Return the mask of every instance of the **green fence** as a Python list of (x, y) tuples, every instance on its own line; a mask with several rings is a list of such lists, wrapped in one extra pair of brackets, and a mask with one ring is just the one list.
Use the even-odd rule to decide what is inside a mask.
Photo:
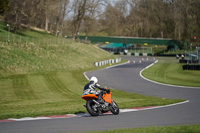
[[(88, 36), (88, 37), (87, 41), (88, 40), (92, 43), (103, 43), (107, 42), (112, 43), (119, 43), (134, 44), (143, 44), (148, 43), (146, 44), (162, 45), (169, 45), (173, 46), (178, 44), (176, 43), (179, 43), (179, 41), (170, 39), (162, 39), (152, 38), (154, 39), (146, 38), (140, 38), (118, 37), (102, 37), (92, 36)], [(79, 36), (79, 39), (84, 40), (85, 40), (85, 36)]]
[(133, 45), (131, 44), (116, 43), (109, 43), (109, 44), (101, 46), (101, 47), (108, 48), (116, 48), (127, 47), (131, 47)]

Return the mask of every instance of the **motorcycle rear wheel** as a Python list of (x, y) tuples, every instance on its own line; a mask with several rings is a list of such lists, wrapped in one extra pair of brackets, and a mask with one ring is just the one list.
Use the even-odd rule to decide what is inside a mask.
[(96, 107), (96, 103), (91, 100), (88, 100), (86, 104), (86, 108), (88, 112), (91, 116), (98, 116), (100, 112), (98, 108)]
[(119, 108), (116, 102), (114, 101), (110, 104), (109, 109), (114, 115), (118, 115), (119, 113)]

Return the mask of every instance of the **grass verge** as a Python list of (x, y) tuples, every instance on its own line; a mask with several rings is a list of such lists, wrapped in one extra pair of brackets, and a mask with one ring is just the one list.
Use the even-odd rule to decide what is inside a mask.
[(108, 131), (100, 131), (86, 132), (89, 133), (199, 133), (200, 131), (200, 126), (199, 124), (197, 125), (192, 125), (176, 126), (168, 126), (154, 127), (140, 128), (124, 129), (106, 130)]
[[(72, 71), (54, 72), (39, 74), (30, 74), (10, 76), (5, 78), (0, 78), (0, 109), (1, 107), (0, 114), (0, 119), (13, 118), (30, 117), (41, 116), (58, 115), (80, 113), (87, 112), (83, 106), (85, 103), (85, 101), (81, 99), (84, 84), (88, 82), (83, 75), (84, 70), (79, 71)], [(117, 90), (113, 90), (113, 97), (118, 104), (120, 108), (125, 108), (147, 106), (154, 106), (170, 104), (183, 101), (181, 100), (175, 100), (165, 99), (154, 97), (140, 95), (121, 91)]]
[(169, 84), (183, 86), (200, 87), (200, 71), (187, 70), (183, 70), (182, 67), (183, 64), (178, 63), (178, 60), (174, 58), (169, 58), (165, 57), (167, 58), (160, 58), (158, 62), (151, 67), (147, 69), (142, 72), (142, 75), (147, 78), (158, 82)]

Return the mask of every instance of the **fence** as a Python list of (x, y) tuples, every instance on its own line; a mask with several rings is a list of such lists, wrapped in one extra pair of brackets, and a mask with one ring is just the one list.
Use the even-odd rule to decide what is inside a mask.
[(200, 47), (196, 47), (196, 50), (194, 51), (189, 51), (185, 52), (185, 59), (189, 60), (188, 61), (188, 64), (198, 64), (196, 63), (200, 64)]
[[(92, 43), (103, 43), (107, 42), (114, 43), (135, 44), (143, 44), (148, 43), (146, 44), (161, 45), (169, 45), (173, 47), (176, 47), (174, 46), (180, 43), (180, 42), (176, 40), (169, 39), (155, 38), (140, 38), (134, 37), (136, 38), (132, 37), (102, 37), (92, 36), (88, 36), (87, 40), (88, 40)], [(81, 40), (85, 40), (85, 36), (79, 36), (78, 38)]]
[(31, 44), (36, 44), (43, 45), (41, 44), (47, 45), (60, 44), (64, 44), (69, 43), (69, 39), (67, 39), (59, 37), (43, 38), (30, 37), (11, 34), (12, 35), (0, 34), (0, 42), (5, 43), (9, 45), (15, 45), (20, 46), (22, 44), (28, 44), (33, 43)]

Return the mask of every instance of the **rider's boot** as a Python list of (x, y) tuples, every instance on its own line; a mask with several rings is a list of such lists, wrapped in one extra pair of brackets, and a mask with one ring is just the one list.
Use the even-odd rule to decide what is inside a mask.
[(105, 103), (104, 102), (104, 100), (102, 99), (98, 99), (98, 102), (101, 104)]
[(102, 91), (98, 96), (98, 101), (101, 105), (102, 104), (104, 103), (104, 99), (102, 98), (103, 94)]

